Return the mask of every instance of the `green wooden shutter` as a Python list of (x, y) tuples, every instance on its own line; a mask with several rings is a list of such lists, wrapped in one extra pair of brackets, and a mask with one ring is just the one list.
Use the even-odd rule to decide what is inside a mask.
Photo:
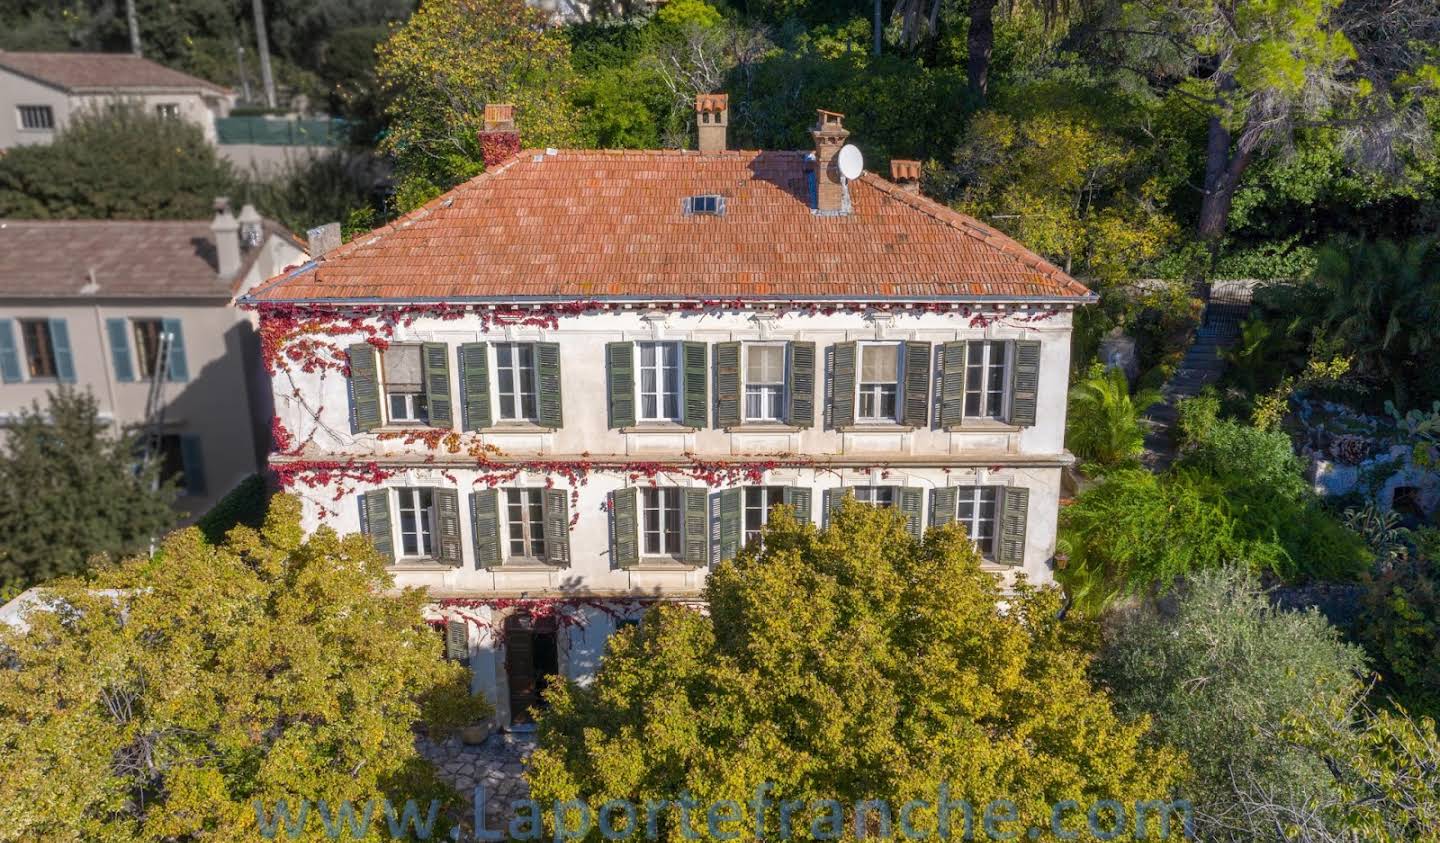
[(934, 488), (931, 493), (929, 518), (931, 528), (941, 527), (954, 521), (957, 511), (957, 489), (952, 486)]
[(918, 540), (923, 536), (923, 522), (924, 490), (919, 488), (903, 487), (898, 490), (899, 511), (907, 518), (907, 528), (912, 536)]
[(49, 320), (49, 328), (54, 360), (57, 382), (69, 384), (75, 383), (76, 379), (73, 356), (70, 345), (67, 323), (65, 319), (56, 318)]
[(904, 404), (902, 412), (902, 423), (908, 426), (922, 429), (929, 426), (930, 388), (932, 378), (931, 343), (916, 341), (906, 341), (904, 345), (905, 362), (904, 367)]
[(708, 491), (702, 488), (683, 488), (682, 492), (683, 506), (682, 552), (684, 562), (691, 565), (702, 566), (708, 563), (709, 537), (707, 503)]
[(463, 407), (463, 430), (475, 431), (490, 427), (493, 423), (490, 399), (488, 357), (488, 344), (481, 342), (461, 344), (459, 351)]
[(855, 425), (856, 373), (857, 347), (855, 342), (836, 343), (833, 350), (832, 387), (831, 403), (832, 411), (832, 426), (838, 429)]
[(608, 414), (609, 428), (616, 429), (634, 426), (636, 417), (634, 371), (634, 346), (630, 341), (606, 343), (606, 357), (608, 373)]
[(1022, 426), (1035, 426), (1037, 404), (1041, 345), (1040, 341), (1016, 341), (1014, 345), (1014, 358), (1012, 370), (1010, 424)]
[(0, 319), (0, 381), (7, 383), (16, 383), (22, 380), (19, 352), (14, 331), (14, 322), (9, 319)]
[(682, 342), (681, 348), (683, 371), (683, 395), (682, 424), (687, 427), (699, 429), (708, 426), (708, 345), (701, 342)]
[(637, 496), (635, 488), (625, 488), (613, 492), (611, 496), (611, 522), (613, 537), (613, 550), (616, 567), (629, 568), (638, 564), (639, 558)]
[(367, 343), (357, 343), (348, 347), (350, 375), (349, 381), (352, 413), (352, 427), (357, 432), (370, 431), (382, 425), (377, 352), (374, 346)]
[(734, 558), (740, 548), (743, 535), (742, 524), (742, 489), (727, 489), (718, 493), (719, 503), (719, 560), (723, 561)]
[(132, 360), (129, 339), (129, 321), (123, 318), (108, 318), (105, 322), (116, 381), (129, 382), (135, 379), (135, 372)]
[(188, 380), (188, 366), (182, 330), (181, 319), (163, 319), (162, 324), (162, 330), (170, 336), (170, 347), (167, 371), (167, 379), (172, 382), (184, 382)]
[(422, 350), (428, 420), (431, 427), (448, 428), (453, 426), (453, 402), (448, 361), (449, 346), (445, 343), (422, 343)]
[(385, 488), (366, 492), (359, 496), (361, 511), (361, 522), (362, 532), (369, 536), (378, 552), (389, 561), (393, 563), (395, 559), (393, 544), (388, 492)]
[(498, 489), (485, 489), (471, 492), (471, 513), (473, 538), (476, 554), (476, 567), (481, 568), (492, 568), (501, 565), (503, 560), (501, 552)]
[(969, 344), (965, 341), (952, 341), (943, 344), (943, 350), (940, 420), (943, 427), (957, 426), (963, 422), (966, 364), (966, 355)]
[(840, 508), (846, 492), (845, 488), (833, 488), (824, 490), (823, 495), (823, 503), (824, 507), (823, 518), (823, 525), (828, 527), (834, 515)]
[(998, 539), (996, 553), (997, 561), (1015, 565), (1023, 564), (1026, 539), (1028, 511), (1028, 488), (1005, 487), (1003, 491)]
[(786, 380), (788, 393), (788, 405), (786, 419), (788, 424), (801, 427), (812, 427), (815, 422), (815, 379), (816, 345), (812, 342), (791, 342), (788, 349), (787, 362), (788, 368)]
[(453, 489), (436, 489), (431, 492), (436, 512), (437, 536), (438, 540), (436, 557), (438, 561), (457, 567), (463, 563), (458, 491)]
[(812, 493), (809, 488), (801, 487), (786, 487), (783, 492), (783, 502), (793, 508), (796, 519), (802, 523), (809, 523), (812, 519)]
[(542, 493), (544, 516), (543, 526), (546, 552), (546, 561), (553, 565), (564, 567), (568, 566), (571, 560), (569, 534), (570, 528), (569, 493), (561, 489), (546, 489)]
[(727, 428), (738, 425), (742, 422), (741, 409), (741, 342), (723, 342), (716, 345), (716, 427)]
[(563, 425), (563, 409), (561, 376), (560, 347), (558, 343), (547, 342), (534, 344), (538, 388), (537, 403), (537, 423), (545, 428), (560, 429)]
[(445, 657), (450, 660), (465, 662), (469, 660), (469, 646), (467, 625), (464, 620), (452, 618), (446, 621), (445, 638)]
[(180, 441), (185, 494), (190, 495), (203, 495), (207, 490), (203, 456), (202, 441), (199, 436), (192, 434), (181, 434)]

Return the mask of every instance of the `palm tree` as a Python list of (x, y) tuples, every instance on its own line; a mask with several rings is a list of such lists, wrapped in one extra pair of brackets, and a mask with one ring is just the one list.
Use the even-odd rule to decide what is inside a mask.
[(1147, 408), (1162, 399), (1160, 393), (1154, 390), (1143, 390), (1132, 397), (1124, 373), (1118, 369), (1103, 371), (1097, 367), (1085, 378), (1076, 382), (1070, 390), (1066, 441), (1070, 450), (1083, 460), (1105, 467), (1111, 467), (1137, 458), (1143, 450), (1145, 431), (1142, 415)]
[(1408, 242), (1340, 240), (1319, 251), (1315, 278), (1329, 295), (1329, 304), (1322, 318), (1323, 331), (1341, 342), (1358, 357), (1359, 369), (1374, 372), (1392, 384), (1396, 406), (1409, 406), (1411, 379), (1418, 375), (1428, 355), (1440, 347), (1440, 250), (1434, 237), (1419, 237)]

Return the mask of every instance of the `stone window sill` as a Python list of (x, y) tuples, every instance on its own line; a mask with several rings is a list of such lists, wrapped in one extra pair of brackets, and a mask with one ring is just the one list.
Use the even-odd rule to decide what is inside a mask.
[(513, 559), (504, 561), (501, 565), (491, 567), (487, 570), (499, 573), (546, 573), (562, 569), (563, 566), (551, 564), (539, 559)]
[(998, 432), (1012, 433), (1022, 431), (1023, 427), (1003, 421), (994, 419), (975, 419), (964, 421), (957, 425), (950, 425), (945, 427), (946, 432), (966, 433), (987, 432), (991, 433)]
[(525, 434), (548, 433), (554, 432), (557, 428), (547, 427), (531, 421), (517, 420), (499, 422), (488, 427), (478, 429), (476, 432), (487, 435), (498, 434)]
[(621, 432), (627, 434), (666, 433), (670, 434), (695, 432), (696, 429), (675, 422), (659, 421), (640, 422), (635, 425), (621, 428)]
[(388, 571), (405, 572), (437, 572), (446, 571), (461, 567), (461, 562), (446, 562), (435, 559), (425, 558), (413, 558), (400, 560), (386, 567)]
[(915, 431), (915, 427), (896, 423), (885, 423), (859, 423), (836, 428), (839, 432), (846, 433), (902, 433)]
[(693, 565), (674, 558), (664, 557), (642, 557), (637, 564), (624, 568), (624, 570), (635, 572), (689, 572), (698, 570), (704, 567), (703, 565)]
[(790, 433), (802, 431), (804, 427), (777, 422), (744, 422), (740, 424), (724, 428), (727, 433)]
[(413, 433), (421, 431), (436, 430), (450, 432), (452, 428), (435, 426), (422, 422), (391, 422), (372, 429), (368, 432), (375, 434), (396, 433)]

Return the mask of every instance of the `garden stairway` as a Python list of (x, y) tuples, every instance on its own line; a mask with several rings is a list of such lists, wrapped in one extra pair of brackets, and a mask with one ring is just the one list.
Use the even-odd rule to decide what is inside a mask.
[[(1239, 339), (1239, 320), (1229, 318), (1230, 314), (1212, 314), (1207, 310), (1207, 320), (1197, 331), (1180, 365), (1161, 389), (1162, 400), (1147, 409), (1143, 416), (1149, 427), (1145, 440), (1144, 463), (1154, 471), (1161, 471), (1168, 467), (1175, 455), (1174, 427), (1178, 420), (1177, 404), (1182, 399), (1198, 395), (1205, 387), (1217, 381), (1225, 369), (1224, 352)], [(1219, 315), (1227, 318), (1214, 318)]]

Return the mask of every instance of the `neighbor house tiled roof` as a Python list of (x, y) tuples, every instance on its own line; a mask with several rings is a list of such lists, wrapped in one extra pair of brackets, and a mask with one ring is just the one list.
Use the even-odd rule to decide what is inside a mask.
[(219, 94), (227, 93), (226, 89), (213, 83), (166, 67), (153, 61), (125, 53), (39, 52), (0, 51), (0, 67), (43, 83), (74, 93), (136, 89), (159, 90), (203, 90)]
[[(215, 240), (208, 221), (130, 221), (106, 220), (45, 221), (0, 219), (0, 299), (75, 297), (184, 297), (229, 298), (259, 249), (242, 256), (241, 268), (234, 279), (218, 279)], [(266, 222), (267, 233), (290, 237), (273, 224)]]
[[(525, 151), (385, 227), (356, 238), (319, 261), (256, 288), (248, 298), (258, 302), (346, 300), (434, 301), (619, 298), (652, 300), (758, 298), (793, 299), (1077, 299), (1091, 296), (1084, 286), (995, 229), (868, 173), (850, 184), (853, 213), (836, 217), (814, 213), (805, 152), (564, 151)], [(723, 216), (684, 213), (686, 197), (715, 193), (725, 198)]]

